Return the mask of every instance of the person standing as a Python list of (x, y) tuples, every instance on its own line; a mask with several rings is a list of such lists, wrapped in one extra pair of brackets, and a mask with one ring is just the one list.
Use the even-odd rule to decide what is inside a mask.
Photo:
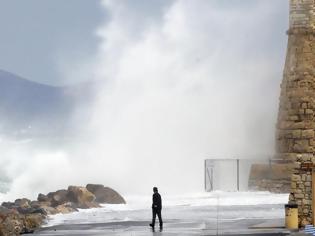
[(163, 227), (163, 223), (161, 214), (162, 206), (162, 201), (161, 196), (158, 192), (158, 188), (156, 187), (154, 187), (153, 190), (154, 193), (153, 194), (152, 201), (153, 199), (152, 206), (152, 223), (150, 225), (153, 229), (155, 226), (156, 215), (157, 215), (159, 219), (159, 223), (161, 230)]

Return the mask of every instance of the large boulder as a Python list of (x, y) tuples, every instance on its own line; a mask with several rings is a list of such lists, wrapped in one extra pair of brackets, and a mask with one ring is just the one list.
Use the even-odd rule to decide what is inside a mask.
[(0, 214), (0, 236), (13, 236), (27, 233), (31, 233), (43, 223), (44, 217), (43, 215), (39, 214), (32, 214), (22, 215), (17, 213), (11, 212), (12, 213), (4, 214), (6, 215)]
[(1, 205), (1, 206), (6, 208), (11, 209), (15, 208), (15, 203), (11, 202), (3, 202)]
[(41, 193), (39, 193), (37, 199), (39, 202), (48, 202), (49, 201), (49, 197)]
[(23, 199), (16, 199), (15, 202), (14, 202), (17, 207), (24, 208), (29, 208), (31, 207), (30, 203), (31, 205), (31, 201), (30, 200), (26, 198), (21, 198)]
[(21, 234), (32, 233), (33, 233), (35, 229), (39, 228), (42, 224), (45, 218), (42, 214), (38, 213), (33, 213), (35, 214), (31, 214), (25, 215), (22, 219), (23, 223), (23, 227), (21, 233)]
[(32, 212), (35, 213), (40, 213), (44, 215), (49, 215), (56, 214), (58, 213), (56, 209), (57, 208), (51, 207), (51, 206), (50, 202), (44, 201), (32, 201), (31, 204), (31, 208), (36, 209)]
[(20, 235), (23, 230), (24, 226), (23, 225), (23, 221), (21, 220), (21, 216), (17, 213), (10, 213), (8, 214), (0, 214), (0, 235), (7, 236), (12, 235), (12, 236), (16, 235)]
[(108, 187), (104, 187), (104, 185), (98, 184), (88, 184), (86, 187), (87, 190), (94, 194), (96, 198), (95, 201), (98, 203), (117, 204), (124, 204), (126, 203), (124, 199), (119, 193), (112, 189)]
[[(9, 209), (5, 207), (1, 206), (0, 207), (0, 215), (4, 216), (5, 215), (10, 214), (8, 213), (12, 213), (12, 209)], [(1, 218), (0, 220), (1, 222)]]
[(98, 207), (100, 206), (95, 202), (95, 198), (94, 194), (89, 191), (84, 187), (74, 186), (69, 186), (68, 189), (68, 193), (67, 197), (68, 201), (74, 203), (77, 208), (82, 208), (84, 209)]
[(4, 202), (2, 203), (2, 207), (13, 210), (17, 211), (18, 213), (25, 214), (39, 213), (38, 209), (36, 209), (31, 206), (31, 202), (30, 200), (26, 198), (21, 198), (23, 199), (16, 199), (14, 203), (10, 202)]
[(62, 189), (55, 192), (51, 192), (47, 194), (48, 199), (51, 204), (52, 207), (57, 207), (55, 206), (61, 205), (67, 202), (68, 202), (68, 190), (66, 190)]

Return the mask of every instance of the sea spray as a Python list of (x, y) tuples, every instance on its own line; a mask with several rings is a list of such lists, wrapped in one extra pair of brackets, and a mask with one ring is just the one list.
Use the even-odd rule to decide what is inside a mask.
[[(171, 1), (160, 8), (155, 16), (148, 15), (138, 9), (136, 4), (122, 3), (115, 1), (102, 1), (104, 13), (111, 16), (97, 31), (101, 41), (98, 54), (92, 57), (97, 59), (92, 68), (100, 84), (95, 92), (97, 98), (89, 111), (90, 121), (80, 122), (76, 118), (82, 113), (80, 106), (74, 114), (73, 125), (74, 129), (70, 133), (71, 140), (66, 140), (62, 145), (50, 147), (42, 147), (42, 141), (34, 140), (23, 143), (15, 142), (8, 144), (6, 140), (0, 144), (1, 158), (1, 175), (6, 176), (11, 182), (11, 188), (7, 196), (12, 196), (11, 200), (20, 196), (28, 196), (34, 198), (37, 193), (65, 187), (70, 184), (84, 185), (90, 182), (112, 186), (122, 193), (147, 194), (155, 184), (168, 194), (203, 191), (203, 162), (209, 155), (222, 157), (264, 155), (273, 151), (274, 127), (285, 44), (286, 17), (279, 17), (283, 8), (282, 2), (261, 1), (257, 4), (240, 5), (232, 8), (225, 5), (218, 7), (218, 1)], [(52, 141), (61, 137), (51, 137)], [(271, 29), (270, 24), (278, 28)]]

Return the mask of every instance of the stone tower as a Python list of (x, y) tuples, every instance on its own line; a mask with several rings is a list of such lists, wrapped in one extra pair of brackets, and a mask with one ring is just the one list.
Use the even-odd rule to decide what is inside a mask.
[(302, 226), (312, 222), (312, 177), (311, 162), (315, 163), (315, 138), (314, 134), (315, 126), (315, 0), (290, 0), (290, 26), (288, 32), (288, 42), (287, 53), (281, 90), (280, 101), (277, 125), (276, 149), (278, 159), (291, 161), (294, 165), (293, 174), (291, 178), (291, 185), (290, 202), (294, 202), (298, 204), (299, 212), (299, 221)]

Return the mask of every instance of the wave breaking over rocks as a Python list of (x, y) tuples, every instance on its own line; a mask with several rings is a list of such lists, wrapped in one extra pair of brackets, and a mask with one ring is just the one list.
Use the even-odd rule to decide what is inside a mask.
[(52, 215), (60, 213), (64, 214), (76, 211), (79, 209), (87, 209), (100, 207), (100, 204), (125, 204), (126, 202), (120, 194), (114, 190), (101, 184), (89, 184), (85, 187), (77, 186), (69, 186), (68, 189), (63, 189), (48, 193), (47, 195), (39, 193), (36, 201), (32, 201), (26, 198), (17, 199), (13, 202), (3, 202), (0, 207), (0, 236), (12, 236), (34, 232), (38, 228), (44, 223), (48, 215)]

